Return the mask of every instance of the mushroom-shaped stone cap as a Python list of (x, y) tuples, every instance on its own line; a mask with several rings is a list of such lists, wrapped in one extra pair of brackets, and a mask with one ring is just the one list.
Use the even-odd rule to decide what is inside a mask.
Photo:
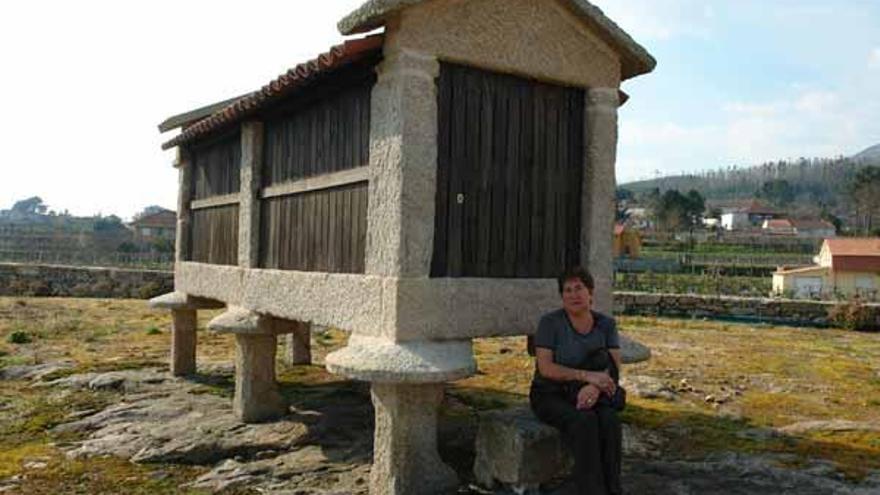
[(434, 383), (457, 380), (473, 375), (476, 370), (471, 341), (425, 341), (395, 342), (384, 338), (363, 336), (354, 334), (350, 338), (347, 346), (326, 356), (326, 367), (332, 373), (344, 375), (354, 379), (375, 382), (398, 383)]
[(222, 302), (201, 298), (195, 297), (179, 291), (175, 291), (158, 296), (149, 300), (148, 304), (151, 308), (172, 310), (181, 309), (218, 309), (225, 306)]
[(238, 307), (233, 307), (210, 321), (208, 325), (209, 330), (215, 331), (221, 333), (228, 333), (249, 335), (272, 334), (274, 330), (271, 317), (265, 316), (250, 310)]
[(650, 348), (642, 344), (623, 335), (620, 335), (621, 356), (623, 364), (631, 364), (649, 360), (651, 356)]

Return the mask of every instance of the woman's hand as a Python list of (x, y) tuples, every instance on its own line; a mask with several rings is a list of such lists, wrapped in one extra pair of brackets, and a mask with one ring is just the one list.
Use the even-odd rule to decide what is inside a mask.
[(576, 409), (580, 410), (593, 408), (601, 393), (600, 389), (594, 385), (590, 384), (584, 386), (578, 391)]
[(582, 380), (596, 387), (600, 391), (605, 393), (610, 396), (614, 394), (616, 386), (612, 378), (606, 372), (597, 372), (585, 371), (584, 376)]

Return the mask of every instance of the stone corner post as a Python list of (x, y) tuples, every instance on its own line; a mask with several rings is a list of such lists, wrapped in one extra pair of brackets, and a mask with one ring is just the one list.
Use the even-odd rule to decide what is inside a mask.
[(611, 314), (613, 307), (613, 242), (616, 147), (617, 147), (619, 94), (617, 88), (588, 88), (585, 95), (584, 142), (584, 170), (582, 188), (581, 264), (590, 270), (595, 279), (594, 306), (600, 312)]
[(437, 341), (417, 328), (404, 328), (396, 310), (407, 295), (399, 293), (398, 284), (401, 279), (424, 279), (429, 278), (434, 229), (437, 147), (437, 106), (436, 83), (440, 68), (436, 57), (397, 46), (393, 41), (385, 46), (385, 57), (378, 69), (378, 79), (372, 91), (371, 112), (369, 193), (366, 275), (384, 278), (383, 305), (389, 309), (383, 318), (381, 336), (352, 333), (347, 346), (327, 356), (326, 365), (330, 372), (372, 383), (371, 394), (375, 412), (374, 453), (369, 492), (374, 495), (424, 495), (449, 493), (459, 484), (454, 471), (441, 461), (437, 448), (437, 411), (443, 396), (444, 382), (471, 376), (476, 368), (470, 340)]
[[(581, 263), (590, 270), (595, 279), (594, 308), (599, 311), (611, 315), (614, 307), (613, 294), (614, 277), (613, 260), (613, 232), (615, 215), (614, 198), (616, 185), (615, 168), (618, 131), (618, 109), (620, 105), (618, 88), (590, 88), (586, 90), (584, 132), (585, 167), (582, 189)], [(624, 364), (644, 361), (650, 358), (650, 348), (621, 334), (621, 351)]]
[(260, 214), (259, 194), (262, 181), (261, 176), (263, 161), (263, 122), (248, 121), (241, 125), (241, 156), (239, 206), (239, 224), (238, 265), (243, 268), (256, 268), (259, 264)]
[(175, 262), (179, 262), (184, 261), (188, 258), (190, 250), (190, 238), (191, 206), (192, 194), (191, 188), (192, 180), (192, 164), (188, 153), (179, 147), (176, 161), (174, 165), (178, 170), (179, 183), (178, 196), (178, 204), (175, 246)]

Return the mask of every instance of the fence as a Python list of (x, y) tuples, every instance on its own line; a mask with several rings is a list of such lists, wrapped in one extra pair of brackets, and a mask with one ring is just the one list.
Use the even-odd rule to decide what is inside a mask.
[(767, 297), (772, 289), (772, 279), (767, 277), (729, 276), (692, 274), (658, 273), (626, 273), (618, 272), (615, 277), (615, 290), (644, 292), (651, 293), (664, 293), (735, 296), (748, 297)]
[(7, 251), (0, 250), (0, 261), (30, 264), (41, 264), (77, 266), (136, 268), (155, 270), (172, 270), (174, 265), (174, 253), (104, 253), (81, 251)]

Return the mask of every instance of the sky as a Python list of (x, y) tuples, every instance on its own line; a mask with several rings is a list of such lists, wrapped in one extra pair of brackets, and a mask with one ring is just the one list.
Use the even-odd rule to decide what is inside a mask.
[[(342, 40), (335, 23), (364, 0), (248, 0), (153, 0), (149, 2), (31, 0), (0, 3), (0, 94), (3, 101), (0, 116), (0, 210), (36, 194), (52, 209), (77, 215), (114, 214), (127, 219), (150, 204), (176, 209), (177, 173), (172, 166), (174, 152), (159, 149), (172, 134), (160, 134), (156, 125), (172, 115), (257, 89), (287, 69), (322, 52)], [(621, 108), (617, 171), (618, 182), (789, 158), (851, 155), (880, 142), (880, 0), (592, 0), (658, 60), (655, 72), (624, 82), (623, 88), (632, 98)]]

